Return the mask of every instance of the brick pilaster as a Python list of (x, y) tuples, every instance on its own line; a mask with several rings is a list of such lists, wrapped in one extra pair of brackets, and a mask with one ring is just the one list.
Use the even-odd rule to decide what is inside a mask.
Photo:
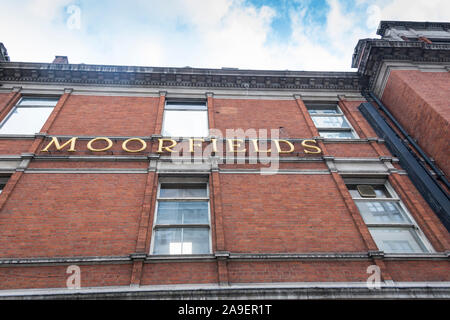
[(2, 121), (8, 114), (16, 104), (19, 100), (21, 97), (21, 87), (15, 87), (8, 95), (8, 97), (5, 104), (0, 106), (0, 121)]
[(164, 113), (165, 102), (166, 98), (165, 99), (167, 92), (165, 91), (160, 91), (159, 93), (160, 95), (157, 113), (156, 117), (155, 126), (153, 132), (153, 134), (160, 135), (162, 130), (162, 125)]
[[(319, 132), (311, 118), (307, 109), (306, 106), (302, 100), (300, 95), (294, 95), (294, 97), (298, 107), (304, 118), (308, 128), (311, 135), (311, 137), (318, 137), (320, 136)], [(317, 141), (318, 146), (322, 149), (323, 156), (327, 156), (328, 154), (325, 145), (322, 140)]]
[(213, 94), (212, 92), (208, 92), (207, 94), (206, 92), (207, 101), (208, 113), (208, 117), (209, 129), (215, 129), (214, 109), (214, 101)]

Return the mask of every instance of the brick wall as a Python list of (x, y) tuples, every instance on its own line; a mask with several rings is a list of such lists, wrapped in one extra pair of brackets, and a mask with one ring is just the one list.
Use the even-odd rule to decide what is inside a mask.
[(49, 131), (50, 134), (57, 135), (127, 136), (150, 136), (153, 132), (159, 98), (128, 97), (118, 96), (93, 96), (71, 95), (68, 99)]
[[(0, 289), (4, 290), (11, 289), (53, 288), (66, 288), (66, 282), (72, 273), (67, 273), (68, 265), (60, 265), (58, 266), (20, 266), (12, 268), (0, 268)], [(104, 265), (99, 264), (95, 265), (80, 265), (80, 283), (81, 287), (112, 286), (126, 286), (130, 284), (131, 270), (131, 264), (114, 264)]]
[[(147, 228), (148, 233), (141, 236), (149, 241), (153, 224), (154, 203), (145, 197), (155, 198), (155, 189), (145, 173), (98, 174), (40, 173), (19, 173), (14, 176), (18, 183), (0, 195), (0, 259), (44, 257), (115, 256), (128, 256), (136, 251), (138, 231)], [(215, 244), (216, 223), (222, 223), (225, 241), (223, 250), (241, 253), (367, 252), (367, 245), (361, 235), (360, 225), (356, 222), (337, 186), (346, 188), (330, 174), (291, 174), (263, 176), (256, 174), (219, 174), (220, 187), (212, 202), (212, 216), (213, 248)], [(143, 263), (142, 274), (136, 274), (132, 263), (81, 264), (82, 286), (107, 286), (128, 285), (134, 276), (141, 285), (196, 283), (216, 283), (225, 279), (230, 282), (348, 281), (366, 281), (366, 267), (374, 262), (370, 260), (346, 261), (231, 261), (219, 263), (211, 259), (185, 262), (152, 261)], [(160, 98), (69, 95), (61, 109), (53, 114), (55, 120), (48, 123), (48, 132), (53, 135), (132, 136), (149, 136), (162, 120), (162, 113), (157, 113)], [(223, 131), (228, 128), (283, 129), (281, 138), (308, 138), (312, 135), (299, 106), (294, 100), (261, 100), (213, 99), (213, 114), (215, 126)], [(65, 287), (67, 265), (0, 266), (0, 289), (56, 287)], [(410, 200), (405, 204), (420, 207), (414, 214), (433, 246), (441, 251), (449, 250), (448, 234), (406, 176), (398, 177), (398, 186)], [(396, 281), (448, 280), (448, 264), (444, 261), (420, 261), (421, 270), (432, 269), (432, 275), (421, 275), (416, 266), (418, 261), (389, 261), (386, 269)], [(29, 169), (146, 169), (149, 161), (54, 161), (32, 160)], [(348, 143), (325, 143), (328, 154), (338, 157), (376, 158), (381, 155), (391, 156), (383, 144), (365, 142), (356, 144)], [(32, 152), (44, 155), (40, 151), (48, 141), (18, 140), (0, 139), (0, 156)], [(343, 102), (343, 110), (361, 138), (376, 136), (357, 109), (360, 102)], [(280, 169), (327, 170), (325, 162), (280, 163)], [(86, 140), (81, 140), (76, 155), (111, 155), (86, 151)], [(219, 167), (228, 169), (259, 168), (260, 165), (227, 164)], [(112, 151), (114, 155), (124, 155), (120, 147), (121, 141), (116, 141)], [(53, 156), (67, 155), (67, 152), (52, 152)], [(5, 102), (5, 96), (0, 95), (0, 104)]]
[(128, 255), (134, 251), (140, 211), (142, 205), (146, 174), (33, 174), (27, 173), (22, 176), (0, 213), (0, 258), (70, 256), (95, 256)]
[[(362, 251), (366, 250), (348, 211), (330, 175), (287, 175), (265, 176), (257, 174), (221, 174), (222, 201), (226, 248), (233, 252), (321, 252), (344, 251)], [(267, 186), (277, 186), (275, 190)]]
[(450, 110), (450, 72), (423, 72), (415, 70), (393, 70), (390, 75), (382, 98), (383, 102), (390, 111), (405, 129), (431, 157), (435, 159), (436, 163), (447, 176), (450, 174), (450, 158), (448, 152), (450, 148), (448, 137), (449, 132)]
[(279, 129), (283, 127), (280, 134), (280, 137), (310, 138), (311, 136), (304, 119), (295, 101), (293, 100), (253, 100), (249, 99), (245, 100), (235, 99), (214, 99), (214, 118), (217, 129), (221, 129), (224, 135), (226, 129), (267, 129), (270, 136), (270, 129)]
[(233, 262), (229, 263), (229, 270), (230, 282), (238, 283), (261, 282), (333, 282), (348, 281), (355, 282), (366, 281), (367, 277), (367, 267), (372, 263), (364, 261), (351, 262), (345, 261), (334, 262), (330, 261), (305, 262), (289, 261), (273, 262)]
[(422, 261), (387, 261), (386, 266), (390, 273), (393, 278), (397, 281), (450, 281), (450, 261)]
[(171, 284), (194, 283), (218, 283), (217, 264), (214, 262), (161, 262), (159, 263), (149, 263), (144, 265), (141, 283), (143, 285), (156, 285)]
[(5, 104), (6, 104), (8, 99), (9, 99), (10, 95), (9, 93), (0, 93), (0, 110), (2, 109)]

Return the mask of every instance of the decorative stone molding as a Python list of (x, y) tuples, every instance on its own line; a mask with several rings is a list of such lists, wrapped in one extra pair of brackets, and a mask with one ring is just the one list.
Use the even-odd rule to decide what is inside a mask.
[(363, 39), (358, 41), (352, 60), (352, 67), (358, 68), (358, 73), (361, 78), (361, 84), (363, 88), (373, 90), (376, 79), (385, 61), (433, 63), (438, 64), (442, 63), (446, 64), (450, 63), (450, 43), (428, 43), (417, 41), (396, 41), (373, 39)]
[(151, 67), (116, 66), (76, 64), (58, 64), (11, 62), (0, 62), (0, 82), (29, 83), (49, 83), (99, 85), (149, 87), (189, 87), (259, 89), (300, 89), (353, 90), (359, 91), (361, 87), (358, 76), (355, 72), (320, 72), (298, 71), (250, 70), (228, 69), (173, 68)]
[(69, 290), (65, 288), (40, 289), (0, 290), (0, 300), (7, 299), (13, 300), (20, 299), (35, 300), (54, 299), (140, 299), (199, 300), (244, 299), (248, 300), (301, 299), (340, 299), (344, 300), (351, 299), (359, 300), (364, 299), (398, 299), (450, 299), (450, 282), (417, 282), (399, 282), (391, 283), (383, 282), (378, 290), (368, 288), (366, 282), (332, 282), (324, 283), (298, 282), (290, 283), (284, 282), (282, 283), (260, 283), (256, 284), (240, 283), (233, 283), (228, 286), (220, 286), (220, 284), (165, 285), (128, 286), (108, 287), (94, 287)]

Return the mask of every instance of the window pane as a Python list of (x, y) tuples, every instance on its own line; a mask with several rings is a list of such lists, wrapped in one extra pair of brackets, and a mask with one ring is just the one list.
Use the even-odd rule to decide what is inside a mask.
[(39, 132), (52, 111), (54, 107), (39, 107), (35, 108), (29, 107), (21, 108), (16, 106), (8, 116), (3, 124), (0, 129), (0, 134), (34, 134)]
[(208, 136), (208, 126), (207, 111), (186, 111), (166, 110), (164, 113), (164, 123), (163, 134), (164, 136), (179, 137), (204, 137)]
[(179, 201), (175, 202), (170, 201), (161, 201), (158, 203), (157, 224), (209, 224), (208, 213), (208, 201), (183, 202)]
[(176, 245), (182, 243), (182, 228), (171, 228), (169, 229), (157, 229), (155, 232), (153, 254), (179, 254), (178, 249), (181, 253), (181, 245), (179, 249)]
[(183, 254), (206, 254), (210, 252), (209, 245), (209, 228), (183, 228), (183, 244), (191, 244), (192, 248), (192, 252), (185, 252), (187, 248), (183, 248)]
[(23, 106), (56, 106), (57, 103), (59, 99), (57, 98), (22, 98), (19, 103), (18, 105)]
[(330, 117), (322, 116), (312, 116), (312, 119), (317, 128), (323, 127), (328, 128), (350, 128), (349, 124), (343, 116)]
[(319, 131), (320, 136), (325, 138), (338, 139), (350, 139), (355, 138), (355, 137), (351, 131)]
[(364, 220), (367, 224), (388, 223), (410, 223), (403, 213), (403, 211), (400, 206), (397, 202), (385, 201), (363, 201), (356, 201), (356, 204)]
[(191, 103), (193, 104), (185, 103), (167, 103), (165, 107), (166, 110), (172, 110), (176, 109), (177, 110), (181, 109), (190, 110), (207, 110), (207, 108), (205, 104), (199, 104)]
[(340, 114), (336, 106), (335, 107), (331, 107), (321, 108), (317, 107), (308, 108), (308, 112), (311, 114)]
[(203, 197), (207, 197), (206, 184), (189, 184), (181, 186), (172, 184), (162, 184), (160, 190), (160, 198), (188, 198)]
[(387, 253), (413, 253), (428, 252), (418, 239), (417, 235), (415, 234), (414, 230), (410, 229), (382, 228), (368, 228), (375, 241), (379, 249)]
[(155, 233), (155, 240), (153, 252), (155, 254), (205, 254), (209, 253), (209, 228), (169, 228), (167, 229), (157, 229)]

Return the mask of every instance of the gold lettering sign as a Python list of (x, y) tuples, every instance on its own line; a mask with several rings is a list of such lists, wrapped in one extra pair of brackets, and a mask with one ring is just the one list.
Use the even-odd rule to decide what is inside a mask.
[(190, 150), (189, 152), (193, 153), (194, 151), (194, 146), (197, 146), (201, 148), (202, 146), (202, 144), (201, 143), (197, 144), (195, 144), (196, 141), (200, 142), (204, 142), (204, 139), (201, 139), (196, 138), (192, 139), (189, 139), (189, 150)]
[[(156, 152), (161, 153), (165, 152), (162, 150), (164, 149), (169, 152), (176, 152), (170, 148), (172, 148), (177, 145), (177, 142), (175, 140), (171, 139), (158, 139), (159, 143), (158, 151)], [(168, 141), (172, 143), (170, 146), (167, 146), (163, 147), (165, 141)]]
[(245, 146), (244, 148), (240, 150), (234, 148), (239, 148), (244, 146), (240, 145), (244, 143), (244, 140), (242, 139), (227, 139), (227, 140), (229, 147), (229, 151), (232, 152), (245, 152), (246, 150)]
[(214, 138), (210, 140), (212, 141), (213, 148), (212, 152), (216, 153), (218, 152), (217, 149), (217, 139)]
[(44, 152), (48, 152), (49, 147), (54, 144), (56, 149), (59, 151), (63, 149), (65, 147), (70, 143), (70, 147), (68, 151), (69, 152), (75, 152), (75, 145), (77, 138), (78, 137), (73, 137), (63, 144), (61, 146), (57, 137), (53, 137), (49, 144), (41, 151)]
[[(93, 139), (88, 142), (87, 147), (90, 151), (96, 152), (100, 152), (109, 150), (112, 147), (113, 143), (109, 138), (105, 137), (100, 137)], [(107, 142), (107, 146), (103, 148), (99, 149), (93, 148), (92, 145), (94, 142), (102, 140), (103, 140)]]
[[(143, 140), (139, 138), (131, 138), (126, 140), (125, 140), (122, 145), (122, 149), (125, 151), (133, 153), (144, 151), (147, 147), (147, 143)], [(132, 150), (127, 147), (127, 144), (132, 141), (138, 141), (142, 146), (140, 149)]]
[(259, 147), (258, 140), (256, 139), (251, 139), (253, 140), (249, 140), (252, 142), (255, 152), (260, 153), (270, 153), (271, 151), (271, 149), (265, 150), (260, 150)]
[[(98, 137), (90, 140), (87, 144), (87, 149), (94, 152), (100, 152), (109, 150), (113, 146), (113, 142), (108, 137)], [(54, 145), (56, 150), (60, 151), (69, 146), (67, 152), (74, 152), (76, 151), (75, 147), (78, 137), (73, 137), (61, 144), (57, 137), (52, 137), (51, 141), (40, 151), (45, 152), (49, 152), (49, 148)], [(122, 143), (122, 149), (127, 152), (134, 153), (145, 151), (147, 147), (147, 143), (142, 138), (129, 138)], [(295, 148), (294, 144), (288, 140), (280, 139), (272, 139), (278, 153), (285, 154), (294, 152)], [(178, 143), (176, 140), (168, 138), (158, 139), (158, 148), (157, 153), (161, 153), (168, 152), (172, 153), (177, 152), (173, 149)], [(230, 152), (246, 152), (247, 150), (244, 139), (234, 139), (224, 139)], [(301, 145), (305, 154), (319, 154), (323, 151), (316, 144), (316, 140), (306, 139), (301, 142)], [(202, 148), (205, 140), (201, 138), (193, 138), (188, 139), (189, 145), (189, 152), (194, 153), (196, 148)], [(259, 153), (270, 153), (272, 149), (262, 150), (259, 147), (259, 143), (258, 139), (250, 139), (248, 144), (252, 143), (254, 152)], [(218, 139), (212, 138), (211, 140), (212, 152), (217, 153), (218, 151)], [(134, 141), (140, 143), (141, 147), (137, 149), (129, 149), (128, 144)], [(107, 145), (102, 148), (96, 148), (92, 145), (98, 141), (105, 141)]]
[[(290, 153), (294, 151), (294, 145), (290, 142), (286, 140), (274, 140), (275, 145), (277, 149), (278, 153)], [(288, 150), (282, 150), (280, 146), (280, 143), (282, 142), (288, 145), (291, 148)]]
[[(307, 144), (309, 143), (316, 143), (316, 141), (314, 140), (303, 140), (301, 144), (304, 148), (305, 146), (304, 152), (307, 154), (318, 154), (322, 152), (322, 150), (318, 147), (313, 145)], [(312, 151), (308, 150), (308, 149), (312, 149), (316, 151)], [(307, 149), (305, 148), (309, 148)]]

